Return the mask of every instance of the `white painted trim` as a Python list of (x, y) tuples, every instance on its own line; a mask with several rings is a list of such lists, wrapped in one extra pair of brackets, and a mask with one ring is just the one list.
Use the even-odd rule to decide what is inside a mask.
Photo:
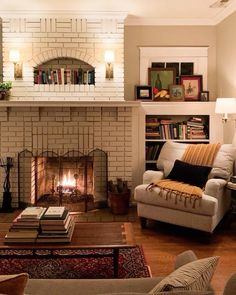
[(140, 85), (148, 85), (148, 68), (151, 67), (151, 63), (156, 61), (157, 62), (194, 62), (194, 70), (195, 74), (199, 74), (203, 75), (203, 89), (206, 90), (208, 89), (207, 77), (208, 69), (208, 47), (140, 47)]
[(126, 20), (125, 21), (125, 25), (128, 26), (179, 26), (203, 25), (212, 26), (216, 25), (215, 20), (207, 18), (185, 18), (187, 19), (182, 18), (176, 19), (178, 18), (144, 18), (138, 17), (128, 16)]
[(0, 109), (4, 107), (140, 107), (140, 102), (138, 101), (67, 101), (45, 101), (41, 96), (40, 101), (26, 101), (22, 100), (18, 101), (0, 101)]
[(108, 11), (100, 11), (102, 12), (94, 11), (80, 11), (68, 10), (64, 11), (60, 10), (48, 10), (30, 11), (32, 10), (24, 11), (15, 10), (10, 11), (6, 10), (5, 11), (1, 11), (1, 18), (37, 18), (41, 17), (48, 18), (46, 17), (64, 18), (62, 17), (71, 18), (76, 18), (97, 19), (110, 19), (112, 18), (124, 20), (127, 16), (128, 13), (123, 11), (118, 12)]

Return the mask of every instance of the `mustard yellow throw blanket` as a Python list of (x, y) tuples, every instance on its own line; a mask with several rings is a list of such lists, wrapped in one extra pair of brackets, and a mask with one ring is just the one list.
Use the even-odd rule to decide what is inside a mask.
[[(158, 187), (161, 189), (160, 194), (161, 196), (165, 196), (166, 199), (173, 196), (175, 197), (175, 204), (178, 198), (181, 202), (183, 198), (185, 207), (186, 205), (186, 201), (190, 200), (194, 209), (196, 200), (201, 198), (203, 192), (202, 188), (185, 183), (168, 179), (165, 179), (156, 181), (148, 185), (147, 190), (152, 190), (153, 187)], [(216, 144), (192, 144), (187, 147), (183, 155), (181, 160), (190, 164), (196, 165), (207, 166), (212, 166), (216, 155), (220, 147), (220, 143)]]

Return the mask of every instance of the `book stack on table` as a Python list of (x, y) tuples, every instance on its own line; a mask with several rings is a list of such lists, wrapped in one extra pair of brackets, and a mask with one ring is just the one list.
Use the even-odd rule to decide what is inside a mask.
[(36, 243), (65, 243), (70, 242), (73, 234), (75, 222), (73, 216), (70, 215), (68, 210), (63, 207), (49, 207), (40, 220), (40, 226), (41, 230), (37, 237)]
[(12, 224), (8, 232), (5, 237), (5, 242), (8, 243), (34, 243), (36, 240), (40, 227), (40, 218), (42, 217), (46, 210), (46, 208), (40, 207), (27, 207), (29, 208), (24, 209), (20, 215), (14, 219)]

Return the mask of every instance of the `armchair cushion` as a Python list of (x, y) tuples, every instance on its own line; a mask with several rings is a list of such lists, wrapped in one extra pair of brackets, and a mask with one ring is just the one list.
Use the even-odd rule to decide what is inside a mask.
[[(139, 203), (162, 207), (163, 208), (168, 208), (185, 212), (189, 212), (202, 215), (211, 216), (215, 215), (218, 209), (218, 201), (214, 196), (210, 196), (203, 193), (202, 198), (198, 199), (195, 204), (195, 208), (194, 209), (192, 203), (188, 202), (180, 201), (176, 202), (175, 196), (168, 198), (168, 200), (164, 197), (160, 197), (160, 188), (155, 187), (151, 190), (146, 190), (148, 184), (143, 184), (136, 187), (134, 192), (134, 196), (135, 200)], [(171, 216), (167, 217), (171, 220)]]
[(170, 173), (167, 177), (168, 178), (172, 180), (173, 180), (186, 183), (195, 186), (202, 188), (203, 188), (208, 178), (208, 174), (209, 174), (212, 168), (207, 166), (193, 165), (179, 160), (175, 160), (174, 165)]

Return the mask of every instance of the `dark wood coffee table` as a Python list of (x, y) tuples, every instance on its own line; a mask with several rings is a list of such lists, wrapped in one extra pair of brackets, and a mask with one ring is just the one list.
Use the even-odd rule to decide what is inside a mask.
[[(112, 223), (76, 223), (71, 243), (48, 243), (44, 244), (40, 243), (20, 244), (4, 244), (4, 238), (11, 224), (9, 223), (0, 223), (0, 258), (43, 258), (58, 258), (99, 257), (113, 257), (114, 277), (118, 277), (119, 263), (118, 265), (119, 255), (119, 249), (124, 248), (135, 247), (133, 232), (131, 223), (124, 223), (116, 222)], [(105, 253), (94, 253), (96, 249), (106, 249), (111, 251), (105, 251)], [(85, 253), (79, 253), (75, 250), (89, 250)]]

